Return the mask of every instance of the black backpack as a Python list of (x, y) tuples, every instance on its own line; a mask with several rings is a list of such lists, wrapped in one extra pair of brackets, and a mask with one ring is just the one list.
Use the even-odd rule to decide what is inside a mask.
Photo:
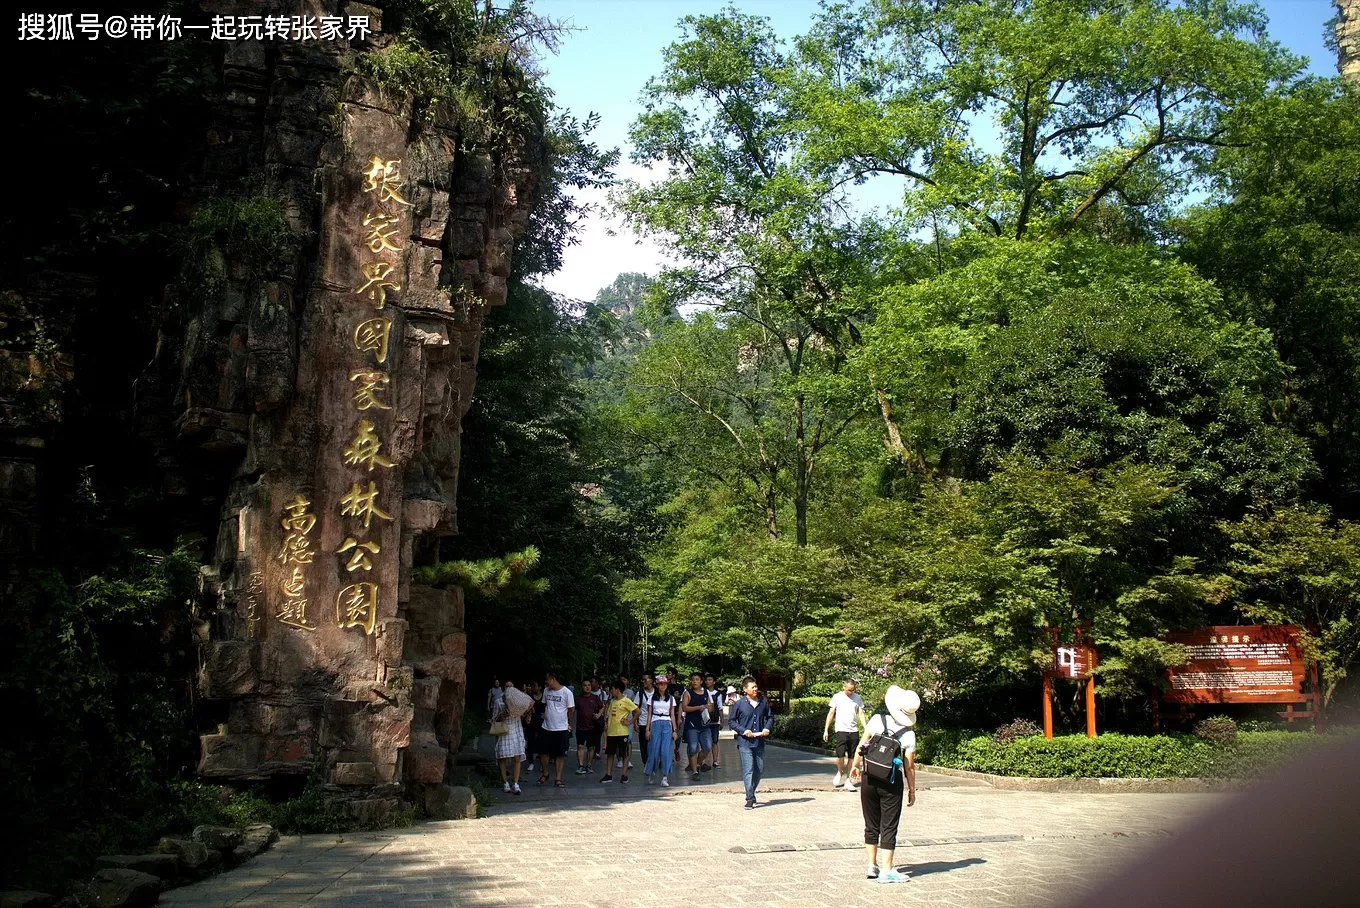
[[(904, 765), (901, 736), (912, 729), (908, 726), (901, 729), (895, 734), (874, 734), (862, 748), (864, 771), (866, 776), (890, 785), (895, 784), (897, 770)], [(885, 731), (887, 727), (886, 714), (880, 713), (885, 716), (884, 723)]]

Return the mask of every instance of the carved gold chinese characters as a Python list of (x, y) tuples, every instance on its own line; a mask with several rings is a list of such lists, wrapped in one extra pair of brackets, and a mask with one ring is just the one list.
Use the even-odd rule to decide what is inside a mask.
[(378, 543), (367, 541), (358, 541), (352, 536), (346, 538), (344, 542), (337, 550), (337, 554), (342, 554), (349, 551), (355, 552), (345, 566), (351, 573), (357, 570), (371, 571), (373, 564), (369, 556), (379, 554), (381, 550)]
[(370, 319), (360, 323), (354, 330), (353, 337), (354, 346), (361, 352), (370, 352), (374, 354), (376, 363), (385, 364), (387, 357), (391, 323), (388, 319), (379, 317)]
[(393, 462), (379, 453), (382, 443), (373, 430), (373, 424), (366, 419), (359, 421), (355, 437), (349, 446), (344, 451), (344, 463), (351, 466), (366, 465), (369, 472), (373, 472), (375, 465), (390, 468), (394, 466)]
[(375, 516), (387, 520), (391, 520), (392, 516), (378, 508), (376, 502), (379, 492), (374, 482), (370, 481), (366, 492), (361, 489), (358, 482), (353, 483), (350, 490), (341, 500), (341, 516), (351, 516), (362, 520), (365, 528), (369, 527), (371, 519)]
[(395, 244), (391, 239), (398, 232), (399, 219), (384, 212), (366, 213), (363, 219), (363, 225), (366, 229), (365, 245), (375, 254), (384, 251), (401, 251), (403, 247)]
[(259, 571), (254, 571), (249, 576), (246, 587), (246, 615), (247, 639), (256, 640), (259, 618), (259, 600), (264, 591), (263, 574)]
[(376, 621), (378, 590), (376, 583), (362, 582), (349, 585), (338, 592), (336, 603), (336, 616), (338, 625), (342, 628), (362, 627), (367, 635), (372, 635)]
[(361, 411), (374, 408), (383, 409), (391, 409), (391, 405), (380, 399), (379, 395), (385, 392), (391, 378), (386, 373), (375, 371), (365, 371), (361, 370), (349, 373), (349, 381), (358, 382), (359, 386), (353, 391), (353, 397), (356, 409)]
[(292, 568), (280, 584), (284, 597), (275, 616), (283, 624), (306, 630), (315, 630), (317, 626), (309, 621), (307, 614), (308, 599), (305, 586), (306, 578), (301, 565), (312, 564), (315, 553), (311, 546), (309, 535), (316, 523), (316, 516), (308, 511), (312, 503), (300, 493), (284, 508), (285, 515), (281, 522), (286, 534), (278, 558), (286, 567), (291, 564)]
[(385, 307), (388, 289), (396, 291), (401, 290), (400, 285), (387, 279), (396, 270), (388, 263), (380, 261), (363, 265), (361, 271), (367, 281), (354, 291), (361, 294), (366, 293), (368, 298), (376, 303), (375, 308), (381, 310)]
[(401, 180), (399, 169), (400, 159), (384, 160), (379, 155), (373, 155), (364, 174), (363, 189), (364, 193), (376, 193), (380, 202), (393, 201), (404, 206), (411, 206), (409, 202), (402, 197), (399, 191)]
[[(377, 259), (362, 260), (353, 292), (382, 312), (401, 290), (397, 263), (381, 258), (388, 253), (402, 254), (403, 208), (412, 206), (401, 192), (400, 160), (373, 155), (362, 173), (361, 191), (373, 197), (362, 219), (363, 245)], [(352, 330), (353, 347), (361, 354), (372, 354), (371, 365), (348, 372), (354, 410), (372, 417), (357, 419), (351, 440), (340, 452), (343, 465), (373, 473), (378, 466), (389, 470), (396, 464), (381, 452), (384, 446), (379, 421), (382, 411), (392, 410), (390, 374), (371, 367), (387, 365), (393, 320), (380, 315), (359, 321)], [(352, 521), (335, 555), (346, 556), (342, 566), (350, 574), (373, 571), (383, 543), (365, 537), (382, 529), (381, 522), (375, 530), (371, 520), (392, 521), (394, 517), (379, 506), (380, 491), (376, 482), (368, 480), (366, 489), (356, 480), (339, 502), (340, 516)], [(371, 636), (374, 630), (381, 591), (377, 581), (351, 584), (340, 591), (336, 600), (336, 622), (340, 628), (358, 627)]]

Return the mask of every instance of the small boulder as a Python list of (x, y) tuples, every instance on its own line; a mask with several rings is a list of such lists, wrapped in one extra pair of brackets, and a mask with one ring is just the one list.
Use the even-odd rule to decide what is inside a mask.
[(97, 858), (96, 863), (98, 868), (135, 870), (165, 879), (173, 878), (179, 875), (180, 858), (172, 852), (140, 855), (108, 855)]
[(56, 903), (56, 897), (45, 893), (28, 890), (9, 890), (0, 892), (0, 908), (48, 908)]
[(452, 786), (441, 784), (425, 785), (422, 794), (422, 806), (426, 815), (433, 819), (474, 819), (477, 815), (477, 803), (474, 795), (470, 788), (463, 786)]
[(160, 853), (176, 856), (184, 873), (191, 876), (201, 876), (211, 872), (221, 863), (220, 853), (214, 850), (209, 850), (204, 844), (188, 839), (173, 837), (162, 837), (154, 850)]
[(193, 840), (204, 845), (210, 850), (230, 852), (243, 843), (243, 836), (242, 831), (229, 827), (201, 825), (195, 828), (192, 834)]
[(237, 850), (244, 849), (247, 853), (247, 857), (254, 857), (279, 840), (279, 836), (276, 830), (266, 824), (256, 824), (248, 827), (244, 830), (242, 843)]
[(135, 870), (121, 869), (103, 869), (97, 871), (88, 888), (87, 897), (93, 908), (146, 908), (156, 903), (163, 888), (161, 878)]

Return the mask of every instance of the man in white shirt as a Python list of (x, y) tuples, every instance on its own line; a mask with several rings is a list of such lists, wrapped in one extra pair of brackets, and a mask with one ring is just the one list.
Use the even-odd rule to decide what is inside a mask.
[[(543, 743), (542, 748), (555, 766), (555, 787), (565, 788), (563, 777), (566, 753), (569, 747), (570, 731), (575, 714), (575, 699), (571, 690), (560, 683), (556, 674), (551, 672), (546, 675), (547, 683), (541, 699), (545, 707), (542, 731)], [(548, 780), (548, 766), (545, 762), (538, 784), (546, 784)]]
[(847, 779), (849, 770), (854, 761), (860, 736), (859, 719), (865, 711), (864, 703), (856, 691), (857, 685), (854, 679), (844, 681), (843, 690), (832, 697), (824, 728), (823, 741), (827, 743), (834, 722), (836, 737), (836, 750), (837, 770), (833, 782), (833, 788), (843, 788), (848, 791), (858, 791), (857, 787)]

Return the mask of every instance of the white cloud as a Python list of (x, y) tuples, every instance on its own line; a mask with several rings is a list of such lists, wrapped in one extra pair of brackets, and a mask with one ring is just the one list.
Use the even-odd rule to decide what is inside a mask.
[[(540, 283), (547, 290), (572, 299), (591, 301), (600, 289), (608, 285), (622, 272), (637, 272), (654, 275), (670, 263), (656, 242), (634, 235), (611, 208), (606, 190), (573, 190), (573, 196), (581, 203), (594, 205), (595, 209), (582, 223), (577, 235), (577, 242), (563, 250), (563, 265), (558, 271), (541, 279)], [(625, 163), (619, 169), (621, 177), (648, 183), (660, 178), (660, 173)]]

